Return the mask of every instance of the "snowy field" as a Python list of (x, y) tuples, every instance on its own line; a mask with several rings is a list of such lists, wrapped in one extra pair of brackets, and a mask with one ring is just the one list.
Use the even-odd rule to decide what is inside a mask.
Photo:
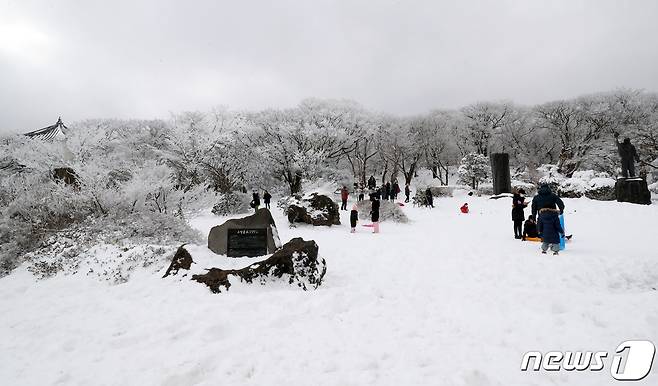
[[(287, 285), (234, 285), (228, 293), (213, 294), (203, 285), (181, 278), (160, 279), (168, 262), (162, 261), (163, 270), (136, 272), (128, 283), (112, 286), (80, 276), (60, 276), (37, 283), (24, 268), (0, 280), (0, 385), (533, 385), (596, 385), (619, 384), (610, 377), (609, 364), (602, 372), (520, 372), (521, 358), (526, 351), (608, 351), (612, 354), (619, 343), (631, 339), (658, 340), (658, 250), (656, 246), (658, 207), (574, 199), (565, 199), (567, 231), (575, 237), (560, 256), (540, 255), (539, 244), (514, 240), (509, 201), (462, 196), (436, 199), (435, 210), (405, 207), (410, 224), (381, 223), (382, 234), (369, 234), (370, 229), (359, 226), (358, 234), (349, 234), (348, 212), (343, 212), (342, 225), (330, 228), (300, 226), (290, 229), (278, 208), (273, 211), (283, 243), (296, 236), (316, 240), (329, 268), (323, 285), (316, 291), (305, 292)], [(217, 217), (201, 216), (193, 222), (206, 235), (210, 227), (221, 222)], [(189, 249), (202, 266), (212, 257), (200, 246)], [(658, 365), (646, 379), (632, 384), (658, 385)], [(468, 200), (472, 213), (462, 215), (457, 208)], [(215, 257), (217, 267), (227, 267), (227, 258)], [(234, 266), (245, 262), (232, 260)]]

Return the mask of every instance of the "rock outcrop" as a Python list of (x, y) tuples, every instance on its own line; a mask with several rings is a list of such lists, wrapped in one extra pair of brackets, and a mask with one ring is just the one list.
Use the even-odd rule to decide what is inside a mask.
[(257, 282), (263, 285), (269, 281), (284, 280), (292, 285), (296, 285), (304, 290), (315, 289), (320, 286), (326, 271), (326, 263), (324, 259), (318, 257), (318, 245), (312, 240), (306, 241), (301, 238), (294, 238), (268, 258), (262, 261), (254, 263), (244, 268), (226, 270), (218, 268), (210, 268), (207, 273), (199, 275), (193, 275), (191, 279), (201, 283), (206, 284), (214, 294), (230, 288), (233, 279), (251, 283)]
[(184, 248), (185, 244), (184, 244), (179, 247), (174, 255), (171, 263), (163, 277), (164, 278), (170, 275), (177, 275), (179, 270), (183, 269), (186, 270), (190, 270), (193, 260), (189, 252)]
[(306, 197), (291, 197), (285, 201), (285, 212), (290, 223), (304, 223), (316, 226), (323, 226), (340, 225), (340, 215), (338, 206), (330, 197), (316, 193), (312, 193)]

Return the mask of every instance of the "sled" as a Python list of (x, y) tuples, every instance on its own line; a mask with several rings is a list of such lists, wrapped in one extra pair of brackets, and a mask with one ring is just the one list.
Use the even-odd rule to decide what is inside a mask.
[(363, 227), (374, 227), (374, 224), (362, 224)]
[(560, 224), (562, 228), (563, 232), (560, 236), (560, 250), (564, 250), (566, 246), (566, 238), (565, 236), (566, 232), (564, 222), (564, 217), (562, 213), (559, 217)]
[(397, 202), (398, 206), (403, 207), (405, 206), (404, 203), (398, 203)]
[(536, 242), (540, 242), (542, 241), (541, 238), (537, 237), (527, 237), (523, 240), (526, 241)]

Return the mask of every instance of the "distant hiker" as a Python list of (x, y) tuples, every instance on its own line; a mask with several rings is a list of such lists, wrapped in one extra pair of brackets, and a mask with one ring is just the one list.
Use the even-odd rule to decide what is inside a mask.
[(460, 211), (463, 213), (469, 213), (469, 210), (468, 203), (465, 203), (460, 207)]
[(365, 193), (363, 187), (360, 187), (359, 190), (358, 199), (356, 200), (360, 201), (363, 201), (364, 199)]
[(371, 213), (371, 219), (373, 226), (373, 233), (379, 233), (379, 216), (380, 202), (379, 200), (376, 196), (375, 198), (372, 202)]
[(398, 183), (399, 182), (395, 181), (392, 186), (392, 198), (396, 200), (397, 200), (397, 197), (400, 192), (400, 188)]
[(428, 187), (425, 192), (426, 199), (426, 203), (428, 207), (434, 208), (433, 201), (433, 196), (430, 188)]
[(408, 203), (410, 200), (410, 192), (411, 194), (409, 183), (405, 184), (405, 203)]
[(560, 235), (564, 233), (559, 218), (559, 210), (555, 209), (543, 208), (537, 223), (539, 234), (542, 240), (541, 250), (544, 255), (549, 248), (553, 251), (553, 255), (557, 255), (560, 248)]
[(512, 218), (514, 225), (514, 229), (515, 239), (522, 239), (523, 235), (522, 229), (522, 225), (525, 219), (524, 209), (527, 205), (524, 198), (525, 192), (523, 189), (519, 189), (514, 192), (512, 199)]
[(263, 199), (265, 206), (268, 209), (270, 209), (270, 202), (272, 197), (270, 193), (266, 190), (264, 192)]
[(622, 176), (627, 178), (628, 177), (635, 178), (635, 168), (634, 161), (640, 162), (640, 159), (634, 145), (632, 145), (629, 138), (625, 138), (621, 144), (618, 140), (619, 133), (615, 133), (614, 136), (618, 151), (621, 158), (622, 168)]
[(537, 229), (537, 225), (533, 217), (529, 216), (527, 220), (525, 221), (523, 229), (523, 239), (528, 238), (535, 238), (539, 237)]
[(252, 200), (250, 205), (256, 212), (259, 208), (260, 204), (260, 198), (258, 193), (255, 189), (252, 194)]
[(533, 218), (537, 218), (537, 213), (541, 214), (542, 209), (559, 209), (559, 214), (562, 214), (564, 210), (564, 204), (562, 200), (555, 194), (551, 190), (548, 184), (543, 183), (538, 190), (538, 194), (533, 198), (531, 207), (532, 213)]
[(341, 198), (342, 202), (341, 206), (341, 210), (347, 210), (347, 202), (349, 194), (348, 190), (345, 185), (341, 190)]
[(371, 175), (368, 180), (367, 185), (369, 190), (375, 189), (376, 185), (376, 181), (374, 177), (374, 176)]
[(358, 208), (356, 204), (354, 204), (351, 211), (350, 215), (350, 219), (351, 233), (355, 233), (358, 220)]
[(372, 201), (375, 199), (381, 199), (381, 190), (382, 189), (378, 188), (374, 190), (370, 193), (370, 201)]
[(386, 182), (385, 186), (384, 184), (384, 188), (383, 199), (385, 200), (389, 200), (389, 198), (391, 195), (391, 186), (390, 182)]

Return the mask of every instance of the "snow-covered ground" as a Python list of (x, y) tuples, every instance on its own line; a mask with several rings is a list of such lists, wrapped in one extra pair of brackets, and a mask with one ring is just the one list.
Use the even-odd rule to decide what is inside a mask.
[[(296, 236), (316, 240), (329, 267), (322, 287), (309, 293), (288, 285), (234, 285), (228, 293), (213, 294), (203, 285), (180, 278), (161, 279), (164, 269), (154, 275), (149, 269), (135, 272), (128, 283), (113, 286), (81, 276), (61, 276), (37, 282), (23, 268), (0, 280), (0, 384), (5, 385), (535, 385), (614, 385), (608, 366), (601, 372), (520, 372), (521, 358), (526, 351), (608, 351), (612, 354), (621, 341), (644, 338), (658, 343), (658, 289), (657, 205), (645, 206), (579, 199), (565, 200), (567, 231), (575, 236), (560, 256), (540, 255), (537, 244), (513, 239), (510, 199), (493, 200), (463, 196), (437, 199), (433, 210), (405, 206), (409, 224), (382, 223), (380, 235), (360, 226), (357, 234), (348, 234), (348, 212), (343, 212), (343, 225), (330, 228), (288, 227), (279, 209), (273, 209), (283, 243)], [(189, 248), (200, 265), (210, 264), (213, 257), (201, 246)], [(193, 221), (204, 233), (222, 220), (205, 215)], [(240, 265), (247, 262), (215, 257), (217, 266)], [(658, 365), (649, 376), (638, 384), (658, 384)], [(468, 200), (472, 213), (461, 214), (458, 207)]]

